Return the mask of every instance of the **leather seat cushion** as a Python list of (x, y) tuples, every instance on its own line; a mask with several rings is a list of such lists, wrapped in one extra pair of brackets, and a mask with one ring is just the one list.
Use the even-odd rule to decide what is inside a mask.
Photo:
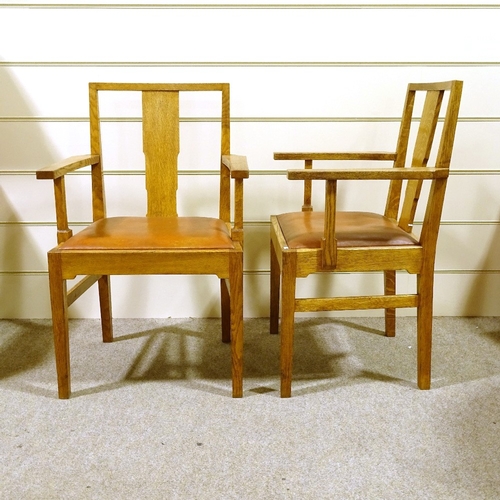
[[(391, 220), (381, 215), (367, 212), (336, 212), (335, 235), (339, 247), (395, 246), (406, 245), (418, 245), (418, 240), (400, 228)], [(320, 248), (324, 230), (324, 212), (294, 212), (276, 216), (289, 248)]]
[(214, 218), (198, 217), (115, 217), (98, 220), (62, 244), (60, 248), (67, 250), (97, 249), (102, 250), (130, 249), (134, 250), (157, 249), (229, 249), (234, 248), (227, 226), (222, 220)]

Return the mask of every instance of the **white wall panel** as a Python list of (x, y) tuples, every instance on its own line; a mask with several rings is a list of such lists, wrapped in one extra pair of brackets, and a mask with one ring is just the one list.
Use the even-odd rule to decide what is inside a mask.
[[(252, 169), (257, 171), (278, 170), (300, 167), (300, 163), (273, 160), (273, 152), (283, 151), (394, 150), (399, 125), (396, 120), (390, 122), (342, 121), (321, 121), (307, 120), (286, 122), (284, 118), (279, 120), (262, 118), (256, 119), (234, 117), (232, 125), (232, 149), (249, 157)], [(80, 122), (0, 121), (0, 171), (11, 170), (34, 170), (71, 155), (89, 153), (89, 125), (84, 119)], [(500, 116), (497, 121), (460, 121), (457, 129), (456, 140), (451, 169), (452, 173), (463, 170), (469, 171), (500, 170)], [(105, 135), (109, 133), (110, 146), (106, 152), (106, 170), (136, 169), (143, 166), (140, 137), (127, 134), (138, 132), (139, 123), (106, 123), (103, 127)], [(218, 149), (209, 140), (218, 134), (218, 122), (208, 123), (182, 123), (181, 132), (189, 137), (196, 137), (201, 133), (206, 139), (195, 148), (181, 154), (182, 169), (213, 169), (213, 165), (203, 159), (208, 155), (213, 158)], [(127, 135), (127, 141), (119, 140)]]
[(500, 205), (498, 201), (498, 195), (500, 188), (500, 172), (487, 175), (451, 175), (449, 179), (446, 193), (446, 197), (443, 210), (443, 220), (452, 221), (496, 221), (500, 220)]
[[(38, 223), (42, 222), (49, 223), (55, 223), (55, 211), (53, 181), (48, 180), (37, 180), (34, 172), (23, 175), (3, 174), (0, 169), (0, 222)], [(68, 175), (66, 182), (69, 216), (70, 220), (78, 222), (91, 220), (91, 191), (89, 175)]]
[[(0, 224), (0, 260), (0, 268), (5, 272), (11, 273), (34, 272), (42, 272), (47, 270), (47, 263), (46, 252), (51, 248), (56, 246), (55, 227), (34, 226), (30, 226), (10, 224), (6, 225)], [(10, 249), (16, 248), (15, 253)]]
[(50, 318), (50, 304), (48, 284), (48, 278), (46, 274), (37, 274), (19, 273), (13, 274), (2, 272), (0, 275), (0, 293), (2, 300), (0, 300), (0, 318)]
[(112, 63), (96, 65), (83, 58), (82, 64), (21, 63), (1, 63), (5, 58), (0, 51), (0, 82), (10, 98), (0, 100), (0, 112), (2, 116), (88, 117), (88, 82), (93, 81), (156, 82), (193, 82), (202, 81), (231, 83), (231, 110), (234, 117), (400, 117), (407, 83), (412, 82), (464, 79), (464, 88), (460, 117), (500, 117), (499, 87), (500, 83), (500, 61), (487, 62), (479, 48), (474, 59), (460, 58), (454, 63), (432, 64), (403, 62), (386, 65), (385, 53), (379, 53), (379, 63), (365, 63), (365, 57), (347, 66), (330, 56), (314, 65), (301, 64), (299, 59), (288, 65), (268, 63), (262, 61), (221, 64), (215, 59), (209, 64), (200, 63), (195, 59), (189, 63), (181, 64), (166, 59), (156, 65), (140, 62), (116, 66)]
[[(346, 62), (359, 60), (379, 61), (382, 53), (389, 61), (446, 61), (474, 59), (480, 50), (483, 60), (496, 60), (500, 39), (495, 16), (483, 10), (452, 10), (453, 22), (450, 22), (450, 11), (445, 9), (425, 10), (400, 9), (391, 11), (364, 9), (241, 9), (237, 10), (209, 9), (204, 10), (182, 9), (151, 10), (147, 9), (84, 9), (3, 9), (2, 16), (4, 20), (0, 40), (5, 60), (36, 61), (109, 61), (124, 62), (132, 60), (170, 61), (304, 61), (333, 60)], [(470, 25), (481, 26), (482, 37), (474, 38)], [(417, 26), (433, 36), (418, 36)], [(31, 40), (36, 40), (37, 46), (34, 52)], [(98, 33), (107, 36), (89, 36)]]
[[(323, 150), (391, 150), (394, 146), (407, 82), (464, 79), (463, 99), (437, 254), (435, 306), (436, 315), (497, 315), (500, 292), (500, 140), (499, 5), (484, 8), (487, 2), (424, 8), (411, 2), (348, 6), (304, 4), (296, 8), (286, 2), (275, 2), (274, 7), (227, 0), (227, 9), (206, 0), (185, 8), (154, 0), (141, 9), (136, 2), (111, 0), (109, 9), (96, 0), (80, 3), (66, 2), (63, 9), (39, 0), (16, 7), (0, 4), (0, 258), (0, 317), (50, 317), (45, 252), (55, 244), (53, 188), (50, 181), (36, 181), (34, 170), (70, 155), (88, 153), (88, 81), (199, 82), (231, 82), (232, 153), (246, 155), (254, 175), (245, 181), (245, 314), (250, 317), (268, 315), (269, 267), (269, 215), (299, 209), (303, 201), (301, 183), (286, 180), (285, 170), (301, 164), (273, 161), (274, 151)], [(218, 316), (218, 284), (216, 278), (118, 277), (114, 281), (114, 312), (117, 317)], [(140, 137), (130, 138), (128, 132), (139, 129), (137, 122), (106, 123), (103, 128), (109, 141), (106, 182), (109, 214), (143, 215), (145, 203), (144, 177), (135, 173), (143, 164)], [(218, 169), (217, 150), (210, 145), (219, 125), (211, 121), (202, 123), (184, 122), (181, 129), (187, 141), (200, 131), (204, 141), (181, 156), (181, 187), (189, 187), (194, 198), (180, 197), (180, 211), (202, 213), (216, 202), (217, 193), (206, 196), (218, 179), (201, 171)], [(300, 283), (301, 290), (352, 293), (358, 286), (378, 290), (381, 275), (344, 274)], [(371, 203), (384, 204), (384, 183), (340, 183), (339, 209), (368, 209)], [(70, 217), (76, 232), (91, 218), (89, 177), (85, 174), (67, 176)], [(99, 316), (94, 291), (70, 308), (74, 317)], [(134, 105), (118, 106), (113, 102), (102, 110), (112, 118), (136, 116)], [(190, 117), (213, 116), (213, 107), (187, 101), (185, 108)], [(323, 187), (319, 182), (314, 189), (315, 206), (322, 207)], [(413, 277), (400, 275), (402, 290), (414, 287)], [(208, 154), (216, 160), (203, 161)]]

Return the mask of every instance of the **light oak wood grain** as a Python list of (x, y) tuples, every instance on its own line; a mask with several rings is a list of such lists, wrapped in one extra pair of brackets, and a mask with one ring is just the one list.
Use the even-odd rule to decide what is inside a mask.
[[(89, 83), (91, 154), (72, 157), (37, 171), (37, 179), (51, 179), (54, 183), (58, 246), (48, 252), (50, 292), (54, 335), (59, 397), (68, 398), (71, 392), (68, 317), (68, 308), (97, 281), (99, 294), (103, 342), (113, 341), (110, 276), (139, 274), (192, 275), (212, 274), (220, 279), (221, 297), (222, 341), (231, 343), (232, 397), (241, 397), (243, 393), (243, 182), (249, 175), (246, 157), (230, 153), (230, 117), (229, 84), (171, 84)], [(140, 92), (142, 96), (143, 149), (146, 167), (147, 217), (124, 217), (106, 218), (106, 211), (99, 97), (101, 92), (128, 92)], [(220, 96), (220, 159), (219, 218), (201, 217), (178, 217), (177, 208), (179, 137), (179, 92), (217, 92)], [(93, 224), (74, 236), (69, 227), (66, 203), (65, 175), (85, 166), (91, 166)], [(71, 290), (67, 291), (67, 280), (85, 276)]]
[[(282, 152), (273, 154), (275, 160), (304, 160), (304, 170), (287, 170), (288, 179), (302, 181), (304, 185), (304, 201), (301, 212), (291, 213), (271, 217), (271, 254), (270, 331), (278, 334), (281, 305), (281, 397), (291, 397), (294, 321), (295, 312), (311, 312), (365, 309), (385, 309), (386, 336), (393, 337), (396, 329), (395, 309), (403, 307), (417, 307), (417, 384), (420, 389), (430, 389), (434, 266), (437, 240), (457, 122), (462, 89), (461, 80), (437, 83), (408, 85), (396, 150), (392, 152)], [(299, 298), (295, 296), (296, 280), (315, 273), (384, 271), (384, 294), (371, 296)], [(337, 212), (337, 192), (343, 184), (338, 181), (360, 181), (390, 180), (385, 212), (381, 214), (367, 214), (363, 212)], [(370, 165), (361, 167), (318, 169), (312, 163), (326, 160), (378, 162), (392, 161), (392, 167), (386, 168)], [(403, 270), (417, 276), (417, 290), (415, 294), (398, 295), (396, 291), (396, 271)], [(413, 223), (425, 180), (430, 183), (422, 229), (419, 237), (412, 233)], [(312, 181), (325, 182), (325, 211), (317, 216), (311, 203)], [(442, 106), (445, 110), (440, 140), (436, 138), (436, 130)], [(417, 113), (415, 105), (417, 92), (424, 94), (423, 108)], [(433, 145), (438, 145), (435, 165), (427, 166)], [(416, 138), (411, 154), (409, 144), (413, 125), (417, 127)]]

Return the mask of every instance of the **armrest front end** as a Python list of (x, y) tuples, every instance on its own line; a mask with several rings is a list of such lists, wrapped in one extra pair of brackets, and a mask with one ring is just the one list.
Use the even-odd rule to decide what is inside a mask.
[(249, 178), (249, 171), (246, 156), (234, 155), (222, 155), (222, 163), (228, 168), (230, 172), (231, 178)]
[(98, 163), (100, 159), (99, 155), (81, 155), (70, 157), (64, 160), (43, 168), (36, 171), (36, 179), (49, 179), (54, 180), (80, 168)]

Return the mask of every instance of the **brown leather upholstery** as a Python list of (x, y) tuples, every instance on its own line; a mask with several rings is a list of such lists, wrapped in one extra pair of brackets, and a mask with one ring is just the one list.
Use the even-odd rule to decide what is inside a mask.
[(227, 249), (234, 248), (234, 244), (230, 237), (229, 231), (225, 223), (220, 219), (201, 217), (113, 217), (99, 220), (84, 229), (59, 247), (68, 250), (97, 249), (101, 250), (110, 249), (125, 249), (130, 250), (170, 248), (183, 249)]
[[(374, 213), (362, 212), (337, 212), (335, 234), (338, 247), (350, 247), (418, 245), (418, 241), (412, 236), (397, 226), (397, 224), (386, 217)], [(282, 214), (277, 216), (278, 221), (289, 248), (320, 248), (324, 232), (324, 212), (295, 212)]]

